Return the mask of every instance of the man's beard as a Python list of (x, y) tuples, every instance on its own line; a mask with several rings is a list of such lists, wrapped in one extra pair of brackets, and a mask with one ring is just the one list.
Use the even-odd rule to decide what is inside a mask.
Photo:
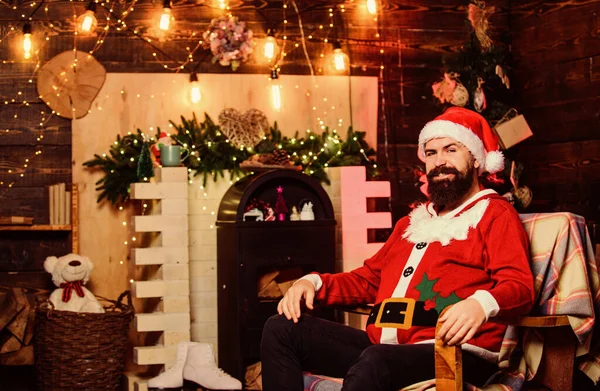
[[(468, 192), (472, 185), (474, 180), (474, 167), (471, 163), (464, 173), (452, 167), (437, 167), (433, 169), (427, 174), (428, 182), (428, 191), (430, 200), (437, 205), (451, 205), (458, 201)], [(450, 179), (434, 180), (434, 177), (440, 174), (453, 174), (454, 178)]]

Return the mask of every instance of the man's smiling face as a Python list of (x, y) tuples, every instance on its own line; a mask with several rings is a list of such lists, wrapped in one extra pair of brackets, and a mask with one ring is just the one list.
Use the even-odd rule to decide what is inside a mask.
[(438, 205), (447, 205), (452, 204), (462, 198), (471, 188), (475, 179), (475, 171), (479, 166), (479, 162), (475, 161), (469, 150), (462, 144), (451, 138), (445, 137), (432, 139), (425, 144), (424, 152), (426, 159), (426, 168), (429, 185), (428, 190), (431, 201)]

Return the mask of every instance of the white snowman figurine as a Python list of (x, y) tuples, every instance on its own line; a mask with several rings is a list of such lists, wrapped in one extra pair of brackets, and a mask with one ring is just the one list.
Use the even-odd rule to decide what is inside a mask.
[(313, 210), (313, 206), (312, 202), (307, 202), (309, 203), (304, 204), (300, 213), (300, 220), (304, 221), (308, 221), (316, 219), (315, 218)]

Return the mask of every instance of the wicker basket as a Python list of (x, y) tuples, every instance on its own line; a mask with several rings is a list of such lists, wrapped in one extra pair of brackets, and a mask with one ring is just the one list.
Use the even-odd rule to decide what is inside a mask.
[[(117, 390), (120, 386), (121, 379), (125, 364), (125, 352), (128, 336), (128, 328), (134, 313), (130, 292), (126, 291), (115, 301), (99, 298), (101, 303), (106, 302), (111, 304), (104, 306), (106, 313), (81, 313), (55, 310), (51, 301), (45, 301), (36, 307), (35, 328), (35, 367), (38, 390), (49, 391), (84, 390), (88, 391), (101, 390)], [(123, 303), (124, 296), (128, 298), (128, 304)]]

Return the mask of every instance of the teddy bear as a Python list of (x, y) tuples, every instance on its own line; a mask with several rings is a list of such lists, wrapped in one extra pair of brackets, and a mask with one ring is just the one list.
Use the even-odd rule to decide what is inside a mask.
[(45, 270), (52, 275), (52, 279), (55, 285), (60, 288), (54, 290), (50, 296), (50, 300), (57, 310), (79, 312), (100, 313), (104, 313), (104, 309), (94, 295), (88, 289), (83, 286), (89, 279), (90, 274), (93, 268), (93, 264), (89, 258), (81, 255), (71, 253), (61, 257), (50, 256), (45, 259), (44, 266)]

